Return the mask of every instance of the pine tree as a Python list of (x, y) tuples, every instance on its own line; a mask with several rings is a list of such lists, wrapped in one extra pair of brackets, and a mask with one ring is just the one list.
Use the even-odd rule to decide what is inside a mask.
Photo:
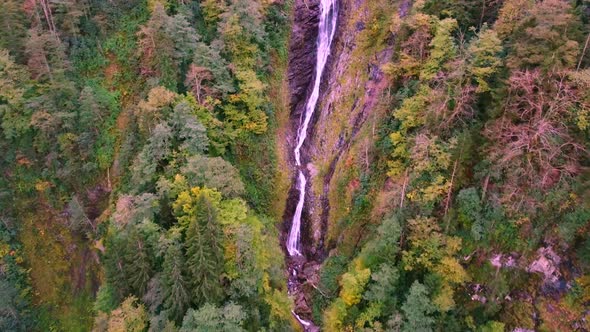
[[(106, 251), (104, 264), (105, 268), (105, 273), (108, 281), (114, 290), (117, 296), (117, 302), (129, 294), (129, 285), (126, 276), (126, 261), (124, 255), (127, 237), (122, 233), (118, 233), (115, 235), (109, 235), (106, 240)], [(109, 232), (113, 232), (112, 228)]]
[(197, 209), (194, 217), (191, 221), (187, 230), (186, 238), (187, 258), (187, 263), (192, 282), (192, 291), (195, 303), (200, 305), (206, 302), (215, 303), (221, 299), (223, 292), (220, 276), (223, 271), (223, 251), (220, 243), (221, 235), (221, 231), (216, 216), (216, 212), (211, 202), (205, 195), (201, 194), (198, 198), (196, 203)]
[(169, 311), (169, 318), (179, 321), (183, 316), (190, 302), (190, 298), (188, 286), (184, 271), (185, 261), (181, 246), (177, 241), (168, 246), (164, 256), (163, 271), (164, 299), (165, 308)]
[(146, 292), (149, 281), (153, 273), (152, 261), (151, 260), (152, 254), (148, 249), (146, 241), (135, 227), (133, 227), (130, 232), (129, 240), (127, 244), (127, 251), (125, 257), (126, 263), (126, 274), (129, 283), (135, 293), (141, 296)]

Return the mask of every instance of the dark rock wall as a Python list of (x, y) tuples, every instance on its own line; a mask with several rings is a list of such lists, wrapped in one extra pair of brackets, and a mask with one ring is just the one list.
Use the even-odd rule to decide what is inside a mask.
[(293, 26), (289, 48), (289, 65), (288, 76), (289, 86), (291, 94), (290, 99), (291, 114), (298, 118), (304, 108), (311, 83), (314, 76), (316, 56), (316, 42), (318, 31), (320, 5), (319, 0), (296, 0), (294, 8)]

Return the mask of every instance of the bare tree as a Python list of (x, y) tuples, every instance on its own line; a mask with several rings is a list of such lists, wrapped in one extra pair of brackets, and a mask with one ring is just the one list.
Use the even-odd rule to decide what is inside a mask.
[(484, 133), (491, 143), (488, 153), (494, 168), (500, 171), (506, 179), (503, 185), (503, 200), (512, 202), (517, 209), (524, 204), (522, 194), (530, 188), (535, 189), (546, 190), (562, 180), (577, 175), (580, 169), (579, 159), (581, 154), (586, 152), (583, 146), (575, 141), (566, 124), (571, 117), (571, 109), (580, 101), (574, 88), (567, 80), (566, 73), (556, 73), (544, 75), (538, 70), (515, 72), (509, 80), (509, 93), (502, 115), (485, 128)]

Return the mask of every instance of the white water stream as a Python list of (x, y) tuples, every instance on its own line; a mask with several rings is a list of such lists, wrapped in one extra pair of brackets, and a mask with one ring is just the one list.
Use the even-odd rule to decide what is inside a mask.
[(294, 150), (295, 160), (298, 171), (297, 189), (299, 190), (299, 198), (286, 245), (287, 250), (290, 256), (301, 256), (300, 247), (301, 217), (305, 200), (307, 180), (301, 168), (301, 149), (307, 137), (307, 131), (318, 102), (322, 75), (331, 49), (331, 45), (336, 31), (337, 11), (337, 0), (321, 0), (319, 28), (317, 40), (317, 55), (315, 73), (315, 78), (312, 92), (306, 104), (305, 111), (302, 115), (297, 135), (297, 144)]

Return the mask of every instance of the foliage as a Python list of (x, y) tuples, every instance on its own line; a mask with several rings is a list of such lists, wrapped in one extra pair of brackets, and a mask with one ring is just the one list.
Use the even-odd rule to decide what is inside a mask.
[[(274, 147), (283, 145), (287, 114), (289, 47), (293, 1), (253, 0), (202, 1), (136, 0), (89, 1), (73, 0), (5, 0), (0, 3), (0, 205), (0, 331), (88, 331), (94, 319), (94, 331), (289, 331), (296, 325), (285, 278), (279, 221), (264, 216), (285, 203), (278, 200), (277, 167), (286, 165)], [(343, 124), (338, 142), (316, 137), (310, 155), (337, 147), (335, 183), (325, 183), (326, 192), (318, 192), (329, 166), (320, 164), (311, 190), (331, 232), (312, 260), (322, 262), (318, 278), (310, 276), (302, 288), (312, 293), (313, 321), (327, 331), (500, 331), (520, 328), (548, 330), (589, 329), (586, 312), (589, 291), (588, 188), (590, 98), (587, 2), (550, 0), (447, 0), (340, 2), (346, 13), (339, 16), (338, 37), (331, 52), (329, 80), (336, 87), (323, 87), (332, 98), (323, 103), (337, 116), (363, 107), (358, 119), (330, 116), (328, 129)], [(539, 278), (527, 268), (534, 261), (556, 263), (552, 278)]]
[(220, 331), (235, 332), (246, 331), (242, 327), (243, 322), (246, 318), (246, 315), (243, 311), (242, 307), (233, 303), (229, 303), (220, 308), (210, 304), (206, 304), (197, 310), (190, 309), (184, 319), (180, 331)]
[(410, 288), (407, 298), (401, 308), (405, 316), (402, 331), (433, 331), (432, 327), (435, 321), (431, 315), (435, 312), (435, 306), (429, 301), (427, 288), (419, 282), (415, 281)]

